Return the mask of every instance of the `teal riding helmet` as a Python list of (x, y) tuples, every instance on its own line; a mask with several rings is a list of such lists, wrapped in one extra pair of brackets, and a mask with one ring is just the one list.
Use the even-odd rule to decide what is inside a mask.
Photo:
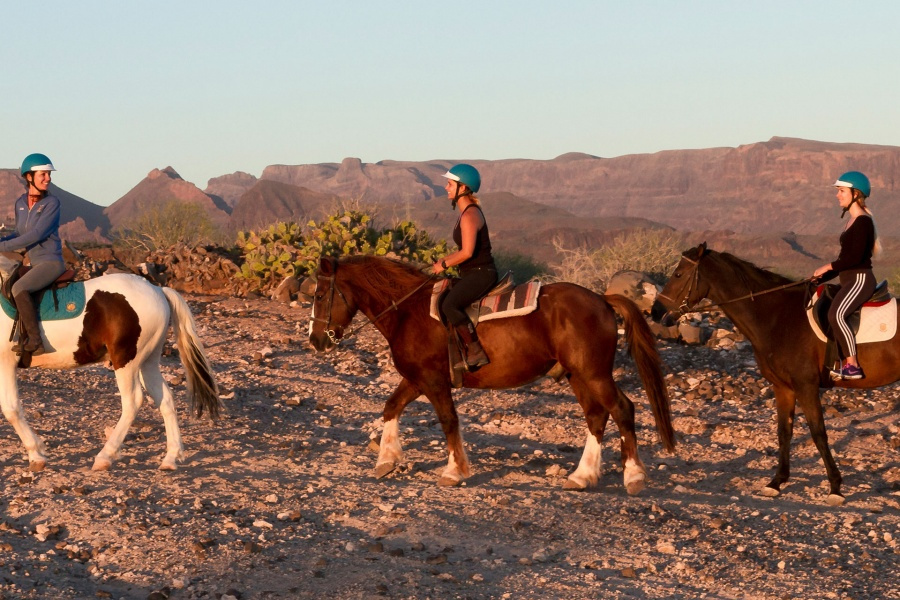
[(38, 153), (34, 153), (27, 156), (23, 161), (21, 168), (21, 174), (24, 178), (25, 173), (36, 171), (56, 171), (50, 159), (46, 155)]
[(867, 199), (870, 196), (871, 188), (869, 180), (863, 173), (856, 171), (850, 171), (841, 175), (833, 185), (833, 187), (847, 187), (859, 190)]
[(481, 178), (479, 172), (472, 166), (468, 164), (457, 164), (450, 169), (443, 177), (464, 184), (474, 193), (478, 193), (481, 183)]

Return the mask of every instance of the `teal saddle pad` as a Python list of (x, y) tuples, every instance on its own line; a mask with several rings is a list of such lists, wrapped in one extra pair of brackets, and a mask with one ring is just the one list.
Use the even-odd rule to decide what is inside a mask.
[[(54, 290), (45, 290), (40, 302), (39, 313), (41, 320), (64, 320), (79, 316), (84, 310), (86, 302), (84, 282), (73, 282), (64, 287)], [(0, 295), (0, 305), (9, 318), (16, 319), (17, 311), (14, 305), (4, 297)]]

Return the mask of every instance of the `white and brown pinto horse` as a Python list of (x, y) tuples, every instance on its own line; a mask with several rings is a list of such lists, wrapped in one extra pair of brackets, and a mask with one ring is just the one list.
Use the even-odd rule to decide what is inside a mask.
[[(139, 276), (127, 274), (111, 274), (82, 282), (85, 288), (85, 309), (76, 317), (60, 320), (45, 320), (41, 322), (45, 354), (31, 357), (31, 366), (52, 369), (67, 369), (107, 360), (114, 370), (122, 402), (122, 415), (93, 463), (93, 470), (106, 470), (111, 466), (144, 399), (144, 391), (161, 413), (166, 429), (167, 449), (159, 469), (172, 471), (183, 457), (183, 447), (172, 394), (160, 371), (160, 359), (171, 319), (175, 332), (193, 412), (200, 418), (205, 410), (213, 420), (219, 415), (218, 391), (213, 372), (197, 334), (195, 322), (186, 301), (175, 290), (155, 286)], [(24, 444), (32, 472), (42, 470), (46, 463), (46, 447), (27, 422), (17, 388), (16, 370), (21, 358), (13, 352), (10, 332), (15, 321), (0, 310), (0, 405), (3, 413)]]

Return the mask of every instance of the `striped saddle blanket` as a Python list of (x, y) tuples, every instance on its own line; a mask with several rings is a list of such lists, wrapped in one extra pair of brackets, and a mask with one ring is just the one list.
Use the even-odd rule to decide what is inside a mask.
[[(541, 283), (537, 281), (531, 281), (515, 286), (510, 282), (503, 280), (488, 295), (472, 305), (467, 309), (467, 313), (472, 323), (476, 324), (480, 321), (518, 316), (528, 314), (537, 309), (538, 299)], [(440, 309), (440, 299), (450, 286), (450, 279), (444, 279), (434, 285), (431, 298), (430, 311), (431, 317), (441, 322)]]

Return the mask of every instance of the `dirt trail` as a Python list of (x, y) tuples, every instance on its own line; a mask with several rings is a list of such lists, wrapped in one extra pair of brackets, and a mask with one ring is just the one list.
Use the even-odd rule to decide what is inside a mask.
[[(19, 385), (30, 420), (51, 449), (47, 470), (30, 474), (20, 442), (5, 419), (0, 428), (0, 598), (602, 598), (900, 598), (900, 437), (897, 387), (870, 392), (829, 391), (824, 395), (830, 440), (844, 478), (845, 506), (828, 508), (826, 477), (801, 415), (795, 431), (791, 481), (778, 499), (755, 495), (774, 472), (776, 443), (772, 394), (747, 349), (726, 351), (676, 345), (663, 346), (679, 445), (674, 456), (662, 452), (637, 375), (622, 350), (616, 378), (636, 404), (641, 455), (651, 474), (650, 484), (637, 498), (625, 495), (614, 428), (604, 439), (604, 471), (598, 488), (583, 493), (561, 490), (566, 475), (577, 465), (585, 434), (583, 419), (569, 389), (548, 379), (511, 391), (457, 391), (456, 396), (474, 476), (458, 489), (438, 488), (436, 482), (446, 462), (442, 433), (429, 403), (413, 402), (400, 424), (406, 463), (382, 481), (373, 478), (382, 403), (397, 382), (383, 338), (371, 327), (326, 358), (314, 356), (304, 343), (308, 311), (267, 301), (189, 296), (223, 391), (226, 415), (218, 425), (188, 419), (183, 382), (174, 386), (188, 459), (172, 474), (156, 470), (164, 452), (164, 432), (158, 412), (145, 405), (112, 471), (95, 475), (89, 467), (120, 411), (112, 372), (102, 366), (73, 372), (21, 371)], [(181, 367), (175, 354), (164, 357), (164, 374), (175, 383)]]

